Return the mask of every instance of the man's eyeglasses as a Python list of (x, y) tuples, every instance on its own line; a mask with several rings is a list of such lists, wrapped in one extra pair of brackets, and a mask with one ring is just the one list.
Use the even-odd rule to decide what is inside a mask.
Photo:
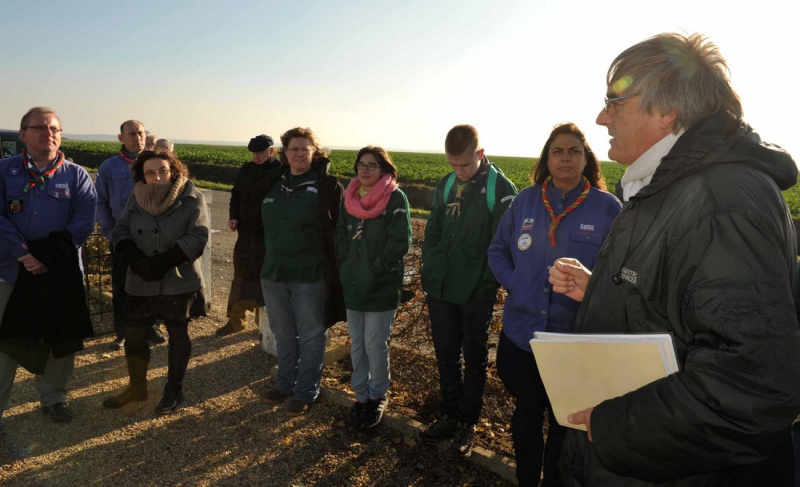
[(48, 131), (54, 134), (57, 134), (63, 131), (60, 127), (53, 126), (37, 125), (30, 125), (24, 128), (28, 129), (44, 132)]
[(366, 170), (371, 172), (379, 169), (379, 165), (378, 165), (374, 163), (368, 163), (366, 164), (362, 163), (358, 163), (356, 166), (357, 170)]
[(606, 112), (609, 113), (612, 106), (615, 106), (611, 104), (613, 104), (632, 97), (639, 96), (638, 94), (630, 94), (632, 95), (627, 95), (619, 97), (611, 98), (604, 97), (604, 104)]

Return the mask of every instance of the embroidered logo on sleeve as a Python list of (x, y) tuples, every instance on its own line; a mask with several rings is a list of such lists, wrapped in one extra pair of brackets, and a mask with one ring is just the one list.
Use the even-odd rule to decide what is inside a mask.
[(17, 167), (15, 167), (11, 166), (10, 168), (9, 166), (7, 171), (10, 176), (16, 176), (20, 174), (21, 174), (21, 170)]
[(583, 231), (588, 231), (592, 232), (595, 230), (595, 226), (591, 224), (580, 224), (580, 230)]
[(23, 210), (23, 200), (16, 199), (8, 201), (8, 212), (11, 214), (20, 214)]
[(522, 230), (531, 230), (533, 227), (535, 220), (536, 219), (530, 218), (525, 218), (522, 225)]

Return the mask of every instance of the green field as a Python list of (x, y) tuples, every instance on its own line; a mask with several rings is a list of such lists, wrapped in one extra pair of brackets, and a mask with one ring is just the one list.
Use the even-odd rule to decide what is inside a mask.
[[(189, 167), (190, 171), (198, 180), (199, 185), (216, 189), (230, 189), (239, 166), (251, 160), (250, 152), (244, 146), (222, 146), (182, 144), (176, 146), (176, 153)], [(437, 181), (451, 171), (444, 154), (392, 152), (392, 158), (398, 168), (400, 185), (413, 185), (433, 187)], [(72, 157), (75, 162), (90, 168), (96, 167), (105, 159), (119, 152), (120, 144), (116, 142), (102, 142), (68, 141), (64, 140), (61, 147), (68, 157)], [(496, 163), (520, 190), (529, 185), (529, 171), (537, 158), (504, 157), (488, 155), (489, 159)], [(353, 177), (352, 168), (357, 151), (337, 150), (330, 153), (332, 163), (331, 172), (346, 181)], [(624, 172), (623, 166), (612, 162), (601, 162), (601, 169), (609, 189), (613, 188)], [(793, 217), (800, 218), (800, 187), (796, 186), (783, 193), (786, 199)]]

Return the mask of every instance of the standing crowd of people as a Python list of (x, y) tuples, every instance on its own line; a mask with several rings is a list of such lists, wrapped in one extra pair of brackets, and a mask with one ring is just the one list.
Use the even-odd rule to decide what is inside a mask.
[[(449, 451), (466, 456), (472, 452), (487, 380), (489, 330), (500, 286), (507, 292), (496, 360), (498, 375), (515, 402), (511, 425), (519, 485), (794, 485), (794, 465), (790, 427), (800, 411), (800, 332), (795, 312), (796, 234), (781, 192), (796, 184), (798, 168), (787, 152), (764, 142), (743, 119), (740, 99), (731, 86), (725, 61), (714, 44), (701, 35), (660, 34), (628, 48), (615, 59), (608, 70), (605, 104), (596, 119), (611, 135), (609, 158), (627, 167), (614, 196), (606, 190), (598, 159), (580, 128), (570, 122), (554, 126), (531, 173), (531, 186), (520, 191), (486, 155), (475, 126), (458, 124), (447, 133), (444, 148), (452, 172), (437, 183), (425, 231), (421, 273), (439, 376), (439, 415), (418, 436), (428, 443), (450, 440)], [(60, 149), (61, 121), (51, 109), (36, 106), (21, 118), (20, 135), (27, 147), (22, 154), (0, 161), (0, 378), (0, 417), (5, 409), (18, 364), (33, 372), (43, 411), (59, 422), (71, 420), (65, 389), (83, 340), (93, 334), (81, 284), (79, 249), (97, 223), (109, 242), (113, 265), (115, 347), (124, 349), (130, 385), (102, 403), (111, 410), (146, 399), (150, 343), (166, 341), (158, 328), (163, 322), (168, 334), (168, 378), (155, 413), (166, 414), (178, 408), (191, 352), (188, 323), (206, 312), (199, 259), (208, 243), (209, 219), (206, 203), (168, 140), (146, 134), (143, 123), (130, 119), (120, 126), (121, 153), (100, 165), (95, 185), (84, 169), (66, 160)], [(247, 145), (254, 161), (241, 167), (231, 194), (229, 229), (238, 233), (226, 323), (216, 333), (220, 338), (244, 330), (247, 311), (264, 310), (277, 345), (278, 377), (262, 397), (294, 416), (307, 413), (319, 396), (328, 328), (346, 320), (351, 342), (353, 403), (347, 422), (358, 429), (379, 425), (388, 404), (391, 326), (404, 295), (404, 258), (411, 245), (410, 204), (398, 184), (398, 170), (386, 149), (369, 145), (358, 151), (347, 187), (329, 172), (328, 154), (310, 129), (297, 127), (283, 133), (277, 148), (272, 137), (258, 134)], [(556, 422), (529, 343), (536, 331), (571, 333), (672, 333), (681, 371), (626, 394), (569, 415), (569, 426)]]

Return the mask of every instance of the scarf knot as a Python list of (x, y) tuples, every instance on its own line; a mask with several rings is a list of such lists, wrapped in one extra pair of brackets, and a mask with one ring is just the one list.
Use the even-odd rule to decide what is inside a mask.
[(552, 176), (549, 176), (542, 184), (542, 198), (544, 205), (548, 212), (551, 220), (549, 225), (548, 236), (551, 247), (556, 247), (555, 238), (555, 231), (561, 220), (565, 218), (567, 214), (575, 210), (586, 198), (589, 192), (591, 185), (583, 176), (580, 180), (584, 182), (584, 186), (583, 190), (575, 201), (558, 216), (555, 215), (549, 200), (547, 192), (547, 183), (552, 180)]
[(64, 162), (65, 156), (63, 152), (58, 151), (57, 156), (54, 162), (42, 172), (38, 172), (35, 163), (31, 159), (26, 150), (23, 150), (22, 158), (27, 164), (29, 179), (24, 188), (24, 192), (26, 193), (30, 191), (30, 189), (38, 185), (40, 189), (44, 189), (46, 181), (50, 180)]
[(398, 188), (397, 181), (388, 173), (381, 177), (367, 194), (362, 197), (358, 196), (361, 184), (357, 176), (349, 183), (345, 193), (345, 208), (348, 213), (353, 216), (360, 219), (371, 219), (380, 215), (385, 209), (393, 192)]

